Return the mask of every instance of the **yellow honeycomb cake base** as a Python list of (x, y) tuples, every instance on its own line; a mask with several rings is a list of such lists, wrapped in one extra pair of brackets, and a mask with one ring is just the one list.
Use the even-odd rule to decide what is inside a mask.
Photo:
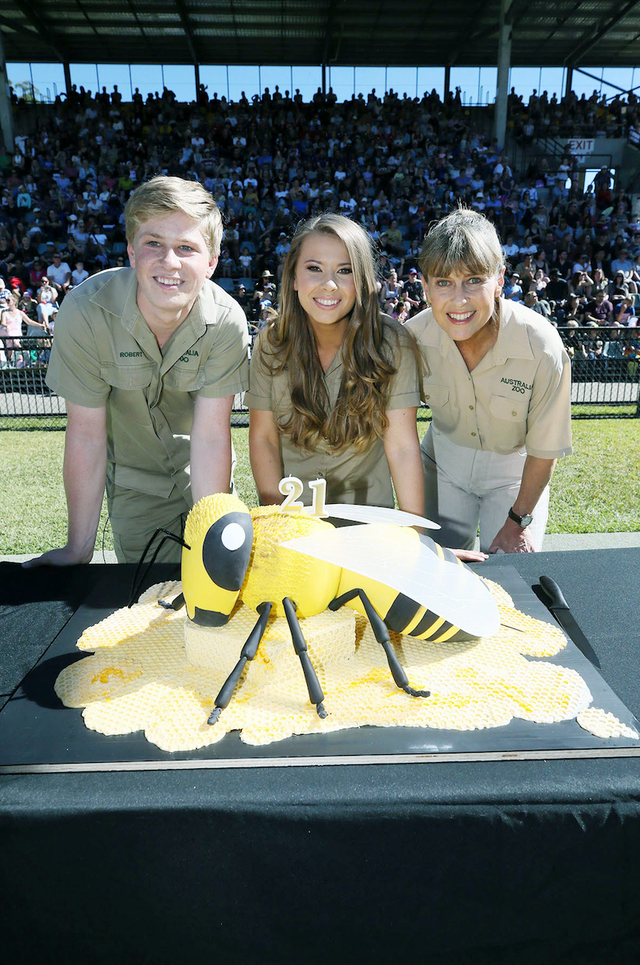
[(560, 629), (518, 612), (508, 594), (494, 582), (486, 581), (497, 600), (503, 626), (496, 636), (477, 641), (432, 643), (394, 634), (390, 635), (413, 688), (431, 691), (428, 698), (412, 698), (395, 686), (382, 649), (365, 620), (347, 607), (300, 621), (325, 697), (326, 719), (320, 720), (310, 702), (299, 661), (294, 652), (286, 620), (271, 617), (256, 657), (245, 669), (233, 698), (214, 726), (206, 723), (220, 687), (239, 659), (240, 651), (258, 617), (254, 610), (239, 604), (225, 628), (203, 629), (192, 624), (182, 611), (160, 608), (157, 599), (172, 600), (181, 589), (178, 583), (157, 585), (146, 592), (136, 605), (118, 611), (84, 632), (77, 647), (93, 654), (61, 671), (55, 689), (67, 707), (83, 707), (85, 726), (107, 735), (144, 731), (146, 738), (166, 751), (186, 751), (216, 743), (229, 731), (237, 730), (245, 744), (262, 745), (297, 734), (323, 733), (361, 726), (411, 726), (463, 730), (505, 726), (514, 718), (547, 723), (577, 718), (581, 726), (600, 737), (639, 736), (605, 712), (592, 708), (590, 690), (576, 671), (538, 659), (557, 654), (566, 644)]
[(627, 726), (612, 714), (600, 708), (589, 707), (577, 715), (577, 721), (583, 729), (603, 739), (622, 737), (638, 739), (639, 735), (635, 729)]

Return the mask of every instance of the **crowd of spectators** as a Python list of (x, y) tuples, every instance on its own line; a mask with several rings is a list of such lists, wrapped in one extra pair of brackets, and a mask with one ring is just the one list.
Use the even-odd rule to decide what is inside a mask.
[(508, 100), (508, 125), (516, 140), (530, 141), (536, 138), (552, 137), (583, 138), (609, 137), (613, 138), (628, 137), (633, 143), (636, 130), (640, 131), (640, 107), (637, 96), (633, 89), (625, 94), (619, 93), (609, 99), (595, 91), (588, 97), (584, 93), (580, 98), (573, 90), (559, 100), (555, 94), (549, 97), (547, 90), (540, 93), (535, 89), (525, 103), (523, 96), (518, 96), (512, 87)]
[[(216, 280), (233, 293), (244, 309), (251, 329), (256, 332), (277, 305), (277, 289), (292, 232), (299, 220), (327, 210), (337, 210), (364, 224), (378, 249), (380, 302), (385, 311), (403, 321), (426, 306), (418, 263), (421, 241), (430, 224), (460, 203), (480, 210), (495, 224), (503, 241), (508, 266), (504, 297), (522, 301), (558, 326), (636, 326), (636, 296), (640, 290), (640, 225), (634, 218), (631, 200), (604, 167), (589, 192), (581, 192), (576, 158), (529, 155), (526, 170), (514, 170), (508, 156), (485, 131), (491, 128), (490, 109), (465, 110), (458, 89), (442, 101), (435, 90), (419, 99), (373, 92), (340, 103), (331, 89), (305, 103), (300, 94), (266, 89), (262, 96), (230, 103), (200, 87), (196, 103), (180, 104), (170, 90), (124, 102), (117, 88), (95, 94), (75, 87), (44, 111), (17, 104), (24, 126), (11, 153), (0, 149), (0, 335), (11, 336), (0, 365), (46, 363), (46, 349), (18, 353), (19, 322), (23, 336), (53, 333), (57, 309), (69, 290), (97, 270), (127, 264), (123, 211), (130, 191), (157, 172), (199, 180), (215, 197), (226, 221)], [(511, 91), (507, 129), (516, 140), (531, 140), (542, 127), (553, 135), (572, 122), (595, 133), (640, 132), (640, 114), (634, 94), (607, 102), (598, 96), (558, 100), (535, 92), (526, 104)]]

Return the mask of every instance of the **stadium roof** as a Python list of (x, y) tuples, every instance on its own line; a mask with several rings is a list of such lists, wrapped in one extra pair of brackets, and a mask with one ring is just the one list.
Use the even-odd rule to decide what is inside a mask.
[[(487, 66), (497, 64), (501, 0), (403, 0), (398, 4), (383, 0), (129, 0), (0, 0), (0, 21), (6, 61), (27, 62), (102, 63), (225, 64), (451, 66)], [(516, 66), (634, 66), (640, 63), (640, 0), (554, 0), (550, 2), (512, 1), (510, 12), (512, 27), (511, 65)]]

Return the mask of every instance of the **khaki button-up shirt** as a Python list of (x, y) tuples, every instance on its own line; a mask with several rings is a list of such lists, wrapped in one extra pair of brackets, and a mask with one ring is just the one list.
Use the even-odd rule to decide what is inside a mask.
[[(295, 475), (305, 483), (323, 477), (327, 482), (327, 502), (349, 503), (390, 507), (394, 506), (392, 483), (381, 437), (377, 439), (363, 452), (356, 452), (351, 448), (338, 452), (329, 451), (320, 441), (311, 453), (292, 445), (285, 433), (280, 435), (281, 456), (285, 475)], [(252, 408), (272, 411), (277, 423), (286, 423), (292, 411), (288, 372), (283, 371), (273, 377), (264, 362), (261, 347), (265, 341), (262, 333), (252, 355), (250, 367), (250, 390), (245, 396), (245, 404)], [(418, 369), (414, 353), (407, 345), (407, 337), (398, 323), (390, 319), (386, 322), (400, 333), (399, 352), (394, 360), (399, 369), (393, 377), (388, 409), (396, 409), (419, 406), (420, 398)], [(339, 351), (324, 376), (330, 407), (335, 405), (343, 378), (344, 370), (341, 355)], [(306, 484), (301, 499), (308, 504), (311, 500), (311, 494)]]
[(195, 398), (199, 395), (216, 398), (233, 395), (247, 388), (247, 323), (240, 306), (218, 286), (207, 281), (187, 318), (161, 349), (142, 316), (136, 303), (137, 283), (134, 269), (115, 269), (92, 276), (65, 298), (58, 316), (47, 378), (49, 387), (72, 403), (92, 408), (108, 407), (108, 475), (117, 485), (164, 497), (168, 496), (175, 484), (185, 493), (189, 485), (190, 436)]
[(554, 327), (539, 315), (522, 306), (501, 299), (500, 327), (496, 343), (470, 373), (454, 341), (436, 322), (431, 309), (421, 312), (406, 323), (418, 341), (427, 373), (423, 380), (422, 400), (431, 408), (434, 427), (457, 445), (507, 454), (526, 448), (527, 454), (546, 459), (558, 458), (571, 453), (571, 377), (570, 360)]

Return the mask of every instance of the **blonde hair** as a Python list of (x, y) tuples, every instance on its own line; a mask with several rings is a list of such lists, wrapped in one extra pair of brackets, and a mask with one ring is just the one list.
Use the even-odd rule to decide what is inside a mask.
[(210, 255), (217, 257), (220, 253), (223, 228), (221, 215), (217, 205), (211, 194), (198, 182), (171, 176), (156, 176), (133, 191), (125, 205), (124, 214), (127, 241), (132, 245), (135, 237), (142, 224), (154, 217), (171, 214), (179, 211), (197, 223), (205, 239)]
[(421, 269), (425, 279), (436, 277), (447, 277), (452, 273), (463, 268), (471, 273), (490, 276), (496, 275), (505, 264), (501, 245), (495, 228), (491, 222), (479, 212), (460, 207), (431, 227), (424, 240), (419, 260)]
[[(259, 347), (266, 364), (274, 375), (287, 370), (293, 412), (290, 417), (279, 425), (280, 431), (288, 435), (292, 444), (310, 452), (321, 441), (334, 452), (350, 447), (361, 452), (376, 438), (382, 435), (388, 424), (386, 412), (391, 390), (391, 380), (397, 369), (395, 360), (399, 335), (384, 322), (379, 305), (371, 240), (363, 227), (341, 215), (328, 213), (317, 216), (302, 224), (295, 233), (284, 265), (278, 318), (267, 329)], [(304, 241), (313, 234), (332, 234), (344, 244), (350, 261), (356, 296), (354, 307), (348, 319), (341, 349), (344, 372), (336, 404), (331, 408), (317, 349), (316, 337), (294, 287), (298, 260)]]

